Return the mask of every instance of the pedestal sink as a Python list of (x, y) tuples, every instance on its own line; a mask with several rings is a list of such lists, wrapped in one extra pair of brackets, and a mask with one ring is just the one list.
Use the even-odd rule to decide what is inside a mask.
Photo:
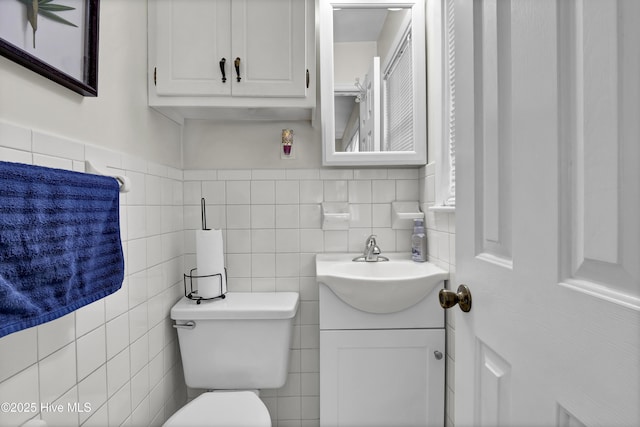
[(400, 311), (412, 306), (417, 303), (434, 290), (437, 285), (444, 280), (448, 279), (449, 273), (428, 262), (421, 263), (412, 261), (409, 253), (383, 253), (390, 260), (383, 262), (353, 262), (353, 258), (361, 254), (334, 253), (336, 254), (316, 254), (316, 275), (317, 281), (326, 285), (343, 301), (353, 307), (369, 313), (392, 313)]

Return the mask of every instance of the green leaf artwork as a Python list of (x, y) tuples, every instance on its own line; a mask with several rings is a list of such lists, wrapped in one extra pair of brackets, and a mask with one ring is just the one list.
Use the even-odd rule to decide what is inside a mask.
[(27, 11), (27, 19), (33, 30), (33, 47), (35, 50), (36, 44), (36, 37), (35, 37), (38, 25), (38, 15), (42, 16), (59, 23), (70, 26), (76, 27), (78, 26), (56, 14), (58, 12), (73, 10), (76, 8), (58, 4), (53, 4), (53, 0), (17, 0), (26, 5)]

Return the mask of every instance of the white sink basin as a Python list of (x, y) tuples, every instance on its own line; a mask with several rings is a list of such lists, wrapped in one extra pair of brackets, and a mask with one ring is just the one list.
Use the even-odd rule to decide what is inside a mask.
[(410, 307), (420, 301), (427, 295), (442, 281), (448, 278), (449, 274), (435, 265), (427, 262), (420, 263), (412, 261), (409, 253), (383, 253), (390, 260), (385, 262), (355, 262), (351, 260), (361, 254), (320, 254), (316, 255), (316, 273), (317, 281), (326, 285), (342, 300), (353, 307), (366, 312), (375, 313), (391, 313), (400, 311)]

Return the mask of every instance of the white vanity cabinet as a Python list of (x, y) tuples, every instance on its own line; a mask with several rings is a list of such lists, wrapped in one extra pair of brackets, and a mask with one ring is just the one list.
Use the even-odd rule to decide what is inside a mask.
[(319, 283), (320, 311), (320, 425), (325, 427), (334, 426), (444, 426), (445, 336), (443, 312), (438, 303), (435, 291), (413, 306), (397, 313), (375, 314), (358, 310), (345, 303), (324, 284)]
[[(155, 0), (149, 3), (149, 105), (165, 111), (173, 107), (173, 112), (185, 118), (238, 118), (239, 109), (244, 108), (246, 112), (264, 109), (292, 114), (296, 118), (311, 118), (310, 112), (315, 106), (315, 32), (313, 0)], [(225, 113), (225, 108), (234, 109), (233, 113)]]

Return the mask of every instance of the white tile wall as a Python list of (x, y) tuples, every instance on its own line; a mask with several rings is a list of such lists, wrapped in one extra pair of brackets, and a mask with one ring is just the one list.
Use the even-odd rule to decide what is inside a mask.
[[(410, 251), (410, 230), (391, 230), (391, 202), (397, 199), (418, 200), (418, 169), (289, 169), (257, 170), (189, 170), (184, 172), (185, 216), (185, 265), (195, 265), (195, 244), (192, 231), (200, 227), (200, 196), (207, 198), (207, 225), (224, 229), (229, 291), (295, 291), (300, 293), (301, 302), (296, 322), (288, 381), (280, 390), (263, 390), (261, 396), (272, 416), (274, 426), (317, 426), (319, 422), (319, 335), (318, 288), (315, 279), (315, 253), (362, 251), (366, 237), (374, 232), (383, 251)], [(325, 231), (321, 228), (321, 205), (322, 201), (344, 201), (349, 203), (352, 219), (349, 230)], [(217, 206), (225, 207), (225, 216), (218, 213)], [(199, 391), (191, 391), (190, 395), (195, 396)]]
[[(161, 425), (187, 398), (178, 357), (176, 337), (168, 317), (170, 307), (181, 295), (184, 258), (183, 227), (183, 172), (62, 137), (6, 123), (0, 121), (0, 160), (63, 168), (83, 171), (85, 158), (131, 177), (132, 191), (121, 196), (121, 232), (126, 263), (126, 275), (122, 289), (108, 297), (51, 322), (0, 338), (0, 402), (34, 402), (33, 411), (0, 412), (0, 426), (17, 426), (32, 418), (42, 418), (52, 426), (132, 426)], [(85, 411), (68, 411), (67, 403), (80, 405)], [(60, 403), (66, 408), (61, 413), (47, 410)]]
[[(429, 211), (429, 207), (435, 205), (435, 164), (431, 163), (420, 169), (419, 176), (420, 200), (421, 208), (425, 214), (428, 244), (428, 260), (450, 272), (449, 288), (455, 289), (456, 282), (455, 277), (455, 213), (437, 212)], [(447, 349), (446, 378), (446, 427), (454, 427), (455, 423), (454, 416), (454, 391), (455, 349), (453, 345), (455, 337), (455, 327), (454, 316), (450, 311), (446, 311), (446, 331)]]
[[(377, 234), (382, 251), (410, 251), (410, 230), (392, 230), (390, 220), (392, 200), (418, 200), (426, 178), (416, 169), (368, 169), (178, 170), (81, 143), (0, 122), (0, 159), (82, 170), (85, 157), (130, 177), (133, 191), (121, 197), (121, 232), (126, 260), (126, 276), (121, 291), (56, 321), (0, 338), (0, 400), (44, 403), (61, 401), (91, 403), (91, 412), (58, 414), (43, 412), (0, 415), (0, 425), (17, 425), (37, 416), (64, 426), (159, 425), (183, 403), (186, 395), (176, 338), (168, 314), (171, 306), (182, 294), (182, 273), (195, 265), (193, 230), (201, 227), (200, 198), (207, 199), (207, 226), (223, 229), (230, 291), (298, 291), (302, 299), (295, 326), (288, 380), (283, 388), (261, 392), (272, 416), (274, 426), (317, 426), (319, 422), (319, 349), (318, 290), (315, 280), (315, 254), (321, 252), (360, 252), (368, 234)], [(320, 204), (324, 201), (348, 201), (352, 217), (349, 230), (323, 231)]]

